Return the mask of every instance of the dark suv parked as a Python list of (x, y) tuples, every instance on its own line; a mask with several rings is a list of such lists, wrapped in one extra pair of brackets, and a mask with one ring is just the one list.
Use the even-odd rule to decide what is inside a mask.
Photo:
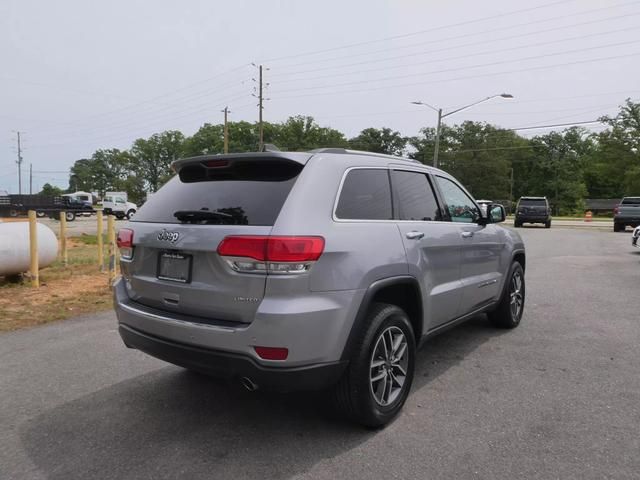
[(240, 380), (248, 389), (271, 388), (280, 390), (329, 389), (337, 406), (350, 417), (370, 427), (384, 425), (399, 412), (407, 397), (413, 379), (417, 348), (424, 340), (484, 311), (498, 328), (515, 328), (521, 320), (525, 298), (525, 250), (519, 234), (496, 224), (505, 220), (504, 207), (492, 204), (482, 211), (467, 191), (449, 174), (408, 159), (340, 149), (328, 149), (303, 153), (272, 152), (208, 156), (178, 160), (172, 166), (178, 174), (151, 197), (118, 235), (123, 276), (113, 288), (121, 338), (127, 346), (189, 369)]
[(548, 201), (546, 197), (521, 197), (516, 205), (514, 227), (520, 227), (525, 223), (540, 223), (545, 225), (545, 228), (551, 228), (551, 210)]

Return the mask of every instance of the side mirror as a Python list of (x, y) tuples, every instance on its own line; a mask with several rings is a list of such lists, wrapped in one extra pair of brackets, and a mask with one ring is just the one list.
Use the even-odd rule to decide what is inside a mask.
[(488, 223), (500, 223), (506, 221), (506, 212), (504, 206), (499, 204), (491, 204), (487, 206), (487, 217)]

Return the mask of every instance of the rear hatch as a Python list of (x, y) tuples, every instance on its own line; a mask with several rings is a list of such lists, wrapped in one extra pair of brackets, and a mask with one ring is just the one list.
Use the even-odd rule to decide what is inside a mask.
[(517, 213), (522, 215), (529, 216), (542, 217), (548, 215), (548, 208), (547, 203), (545, 199), (530, 199), (522, 198), (519, 203)]
[(291, 189), (303, 167), (303, 163), (285, 158), (271, 158), (258, 155), (253, 157), (241, 156), (205, 157), (201, 160), (178, 161), (179, 175), (173, 178), (144, 204), (129, 225), (133, 233), (133, 253), (131, 261), (122, 261), (123, 274), (127, 280), (127, 292), (132, 300), (148, 307), (199, 317), (204, 321), (217, 320), (250, 323), (264, 295), (267, 276), (259, 273), (249, 274), (236, 272), (215, 252), (224, 238), (231, 235), (268, 235)]
[(618, 207), (617, 212), (617, 216), (622, 217), (634, 219), (640, 218), (640, 197), (624, 197), (622, 201)]

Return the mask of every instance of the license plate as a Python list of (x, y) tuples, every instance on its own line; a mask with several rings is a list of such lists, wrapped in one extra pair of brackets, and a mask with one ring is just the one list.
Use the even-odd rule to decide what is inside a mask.
[(189, 283), (191, 279), (192, 256), (174, 252), (163, 252), (159, 254), (157, 279), (172, 281), (183, 283)]

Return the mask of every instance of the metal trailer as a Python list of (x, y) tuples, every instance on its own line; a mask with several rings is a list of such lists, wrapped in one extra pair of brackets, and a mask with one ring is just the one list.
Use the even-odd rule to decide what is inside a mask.
[(77, 214), (94, 214), (95, 210), (81, 202), (69, 197), (59, 196), (33, 195), (6, 195), (0, 197), (0, 216), (9, 217), (15, 217), (26, 215), (29, 210), (35, 210), (38, 217), (43, 217), (47, 216), (54, 219), (59, 219), (61, 210), (65, 212), (66, 221), (74, 221)]

